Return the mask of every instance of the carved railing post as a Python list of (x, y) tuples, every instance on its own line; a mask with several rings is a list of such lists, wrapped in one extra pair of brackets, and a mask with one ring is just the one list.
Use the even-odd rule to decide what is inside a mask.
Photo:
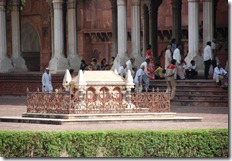
[(112, 106), (114, 108), (113, 93), (114, 95), (113, 90), (112, 88), (109, 88), (109, 98), (108, 105), (112, 110)]
[(86, 104), (84, 100), (84, 96), (86, 92), (86, 86), (87, 84), (84, 78), (83, 71), (81, 70), (79, 70), (77, 82), (78, 94), (79, 99), (77, 105), (75, 107), (78, 109), (82, 109), (80, 110), (85, 109), (86, 109)]
[(96, 102), (95, 100), (96, 105), (95, 103), (96, 106), (95, 107), (99, 104), (99, 91), (96, 90), (95, 93)]
[(62, 84), (65, 89), (66, 92), (69, 91), (71, 92), (70, 88), (71, 84), (70, 83), (72, 79), (71, 75), (68, 69), (67, 68), (63, 79), (63, 83)]
[(135, 106), (131, 101), (131, 96), (132, 98), (131, 93), (131, 88), (134, 88), (133, 78), (131, 74), (131, 72), (132, 71), (128, 70), (127, 77), (126, 88), (126, 92), (127, 90), (126, 94), (127, 108), (131, 109), (136, 107)]

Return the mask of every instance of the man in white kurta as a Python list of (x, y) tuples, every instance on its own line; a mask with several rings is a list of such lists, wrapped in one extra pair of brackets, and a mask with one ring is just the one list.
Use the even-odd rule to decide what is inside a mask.
[(177, 79), (177, 75), (179, 71), (178, 72), (179, 66), (181, 63), (181, 56), (180, 51), (181, 47), (179, 44), (178, 46), (174, 51), (173, 55), (173, 59), (176, 60), (176, 64), (175, 65), (177, 70), (174, 76), (175, 79)]
[(140, 69), (137, 70), (135, 76), (134, 81), (135, 85), (135, 89), (138, 93), (142, 92), (142, 79), (144, 72), (145, 67), (143, 64), (140, 68)]
[(171, 50), (172, 46), (169, 44), (167, 47), (166, 51), (165, 52), (165, 70), (166, 70), (168, 65), (171, 64), (172, 57), (172, 53)]
[(128, 70), (130, 70), (133, 77), (135, 74), (133, 70), (133, 67), (135, 67), (134, 62), (135, 62), (135, 58), (131, 57), (126, 63), (127, 67), (126, 69), (128, 73)]
[(45, 71), (42, 76), (42, 92), (49, 92), (49, 93), (53, 92), (53, 88), (51, 78), (51, 74), (48, 72), (50, 71), (49, 68), (46, 68)]

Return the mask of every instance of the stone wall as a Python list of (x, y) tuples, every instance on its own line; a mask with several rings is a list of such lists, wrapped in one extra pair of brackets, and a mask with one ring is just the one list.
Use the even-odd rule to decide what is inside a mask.
[[(28, 72), (30, 73), (9, 73), (1, 74), (0, 72), (0, 95), (24, 95), (24, 97), (27, 93), (27, 88), (32, 92), (36, 92), (39, 88), (39, 91), (42, 91), (42, 74), (44, 73), (34, 73)], [(56, 75), (52, 75), (52, 83), (54, 90), (57, 89), (62, 88), (62, 86), (63, 78), (64, 74), (54, 74)]]
[[(112, 52), (112, 9), (110, 0), (86, 0), (82, 1), (78, 1), (77, 19), (78, 21), (77, 27), (78, 33), (78, 53), (81, 59), (85, 59), (89, 63), (94, 56), (100, 62), (102, 58), (106, 58), (109, 62)], [(40, 67), (35, 70), (43, 71), (48, 64), (52, 56), (52, 32), (51, 5), (52, 5), (51, 1), (39, 0), (27, 0), (27, 2), (20, 14), (21, 14), (20, 23), (22, 27), (28, 24), (32, 26), (38, 36), (39, 44), (40, 48), (39, 53), (39, 61), (35, 62)], [(171, 0), (163, 0), (163, 1), (158, 10), (158, 28), (159, 32), (158, 41), (158, 55), (160, 55), (172, 38), (171, 32), (172, 28), (172, 11)], [(217, 39), (223, 46), (219, 52), (219, 58), (224, 66), (228, 57), (228, 1), (220, 0), (217, 5), (216, 19), (217, 31)], [(184, 48), (184, 54), (186, 54), (188, 50), (188, 2), (183, 0), (182, 1), (182, 44)], [(127, 25), (129, 34), (128, 35), (128, 50), (129, 56), (131, 51), (131, 42), (130, 38), (131, 24), (131, 11), (130, 0), (127, 0)], [(7, 33), (8, 55), (12, 56), (11, 33), (11, 20), (10, 13), (8, 10), (7, 15)], [(202, 0), (199, 3), (199, 21), (200, 29), (202, 28), (202, 13), (203, 9), (202, 4)], [(200, 44), (199, 54), (202, 54), (203, 45)], [(141, 9), (141, 18), (143, 17), (142, 12), (142, 6)], [(143, 29), (143, 25), (141, 25), (141, 32)], [(202, 43), (202, 38), (200, 37), (200, 43)], [(66, 51), (65, 56), (69, 55)], [(35, 71), (34, 67), (31, 71)], [(66, 39), (67, 37), (67, 30), (66, 32)], [(200, 30), (199, 34), (201, 35)], [(65, 45), (67, 45), (66, 41)]]

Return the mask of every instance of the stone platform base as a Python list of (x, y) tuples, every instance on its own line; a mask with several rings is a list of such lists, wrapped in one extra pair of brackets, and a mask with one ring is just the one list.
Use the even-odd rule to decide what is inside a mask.
[(176, 116), (176, 113), (168, 112), (166, 113), (128, 113), (106, 114), (46, 114), (30, 113), (26, 113), (21, 116), (23, 117), (0, 117), (0, 122), (4, 122), (31, 123), (44, 124), (48, 124), (61, 125), (68, 124), (99, 123), (107, 123), (128, 122), (146, 122), (167, 121), (189, 121), (193, 122), (197, 121), (198, 122), (202, 120), (204, 118), (200, 117), (182, 117)]

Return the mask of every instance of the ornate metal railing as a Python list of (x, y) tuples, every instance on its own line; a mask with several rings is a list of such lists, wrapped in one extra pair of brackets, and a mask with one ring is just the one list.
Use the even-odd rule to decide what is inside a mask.
[(133, 93), (132, 96), (132, 101), (135, 106), (141, 108), (145, 108), (149, 109), (149, 112), (170, 112), (170, 94), (165, 92), (146, 92), (139, 94), (137, 93)]
[(32, 113), (50, 113), (65, 114), (69, 114), (69, 111), (71, 99), (70, 95), (66, 93), (51, 93), (33, 92), (28, 92), (27, 95), (27, 112)]
[(161, 92), (153, 92), (133, 93), (129, 96), (124, 92), (120, 92), (92, 93), (86, 93), (80, 98), (77, 94), (73, 96), (68, 93), (64, 92), (53, 93), (31, 92), (27, 92), (27, 113), (42, 113), (65, 114), (76, 114), (107, 113), (127, 113), (150, 112), (170, 112), (170, 98), (169, 93)]

